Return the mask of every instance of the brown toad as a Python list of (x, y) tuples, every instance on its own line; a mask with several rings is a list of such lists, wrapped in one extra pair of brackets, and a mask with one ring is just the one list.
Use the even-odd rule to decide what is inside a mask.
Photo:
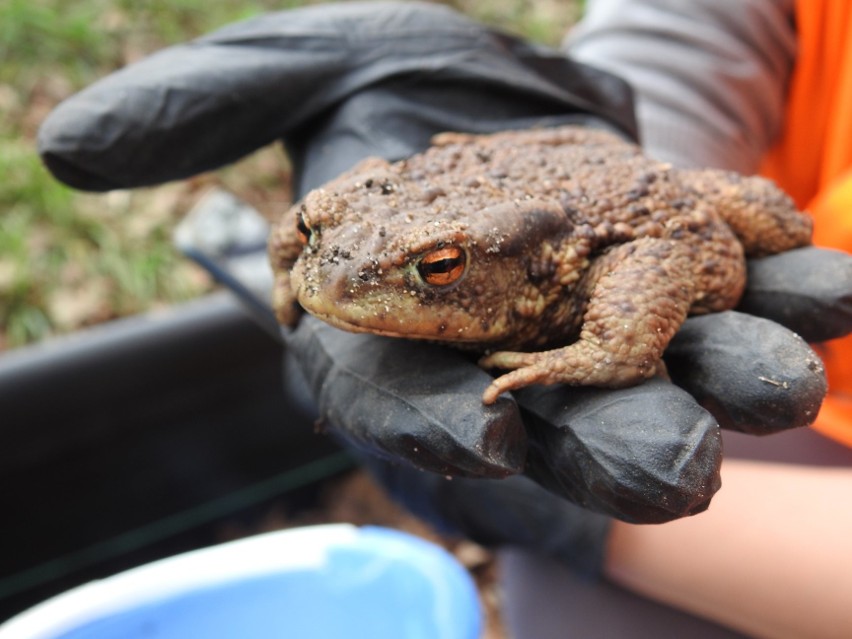
[(495, 379), (482, 398), (491, 404), (502, 392), (536, 383), (560, 383), (617, 387), (635, 384), (657, 372), (664, 349), (687, 315), (733, 308), (746, 284), (744, 254), (757, 257), (810, 243), (812, 221), (769, 181), (715, 170), (678, 170), (643, 156), (639, 148), (607, 132), (571, 127), (478, 135), (448, 133), (437, 136), (427, 151), (395, 164), (372, 158), (303, 198), (273, 232), (270, 248), (276, 280), (273, 300), (281, 323), (293, 323), (299, 315), (294, 301), (321, 319), (346, 330), (444, 342), (486, 352), (481, 365), (513, 370)]

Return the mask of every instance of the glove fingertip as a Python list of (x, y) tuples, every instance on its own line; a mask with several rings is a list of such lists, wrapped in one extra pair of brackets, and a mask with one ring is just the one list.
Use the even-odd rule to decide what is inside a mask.
[(852, 256), (840, 251), (809, 246), (762, 258), (749, 260), (747, 289), (737, 310), (775, 321), (797, 333), (808, 342), (818, 342), (844, 336), (852, 331)]
[(687, 320), (666, 351), (665, 357), (669, 372), (676, 383), (693, 395), (700, 404), (714, 415), (723, 428), (758, 435), (764, 435), (809, 425), (814, 421), (827, 391), (824, 367), (820, 359), (801, 337), (777, 323), (742, 313), (730, 311)]
[(637, 386), (621, 389), (558, 387), (539, 389), (525, 389), (518, 394), (530, 434), (531, 442), (526, 473), (542, 485), (582, 506), (632, 523), (661, 523), (697, 513), (706, 509), (720, 485), (721, 437), (715, 420), (684, 391), (663, 380), (653, 379)]

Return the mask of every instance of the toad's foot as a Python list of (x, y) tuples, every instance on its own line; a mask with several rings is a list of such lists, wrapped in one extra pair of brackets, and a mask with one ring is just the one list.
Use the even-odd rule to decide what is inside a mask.
[(496, 378), (483, 394), (483, 403), (492, 405), (502, 393), (535, 384), (546, 385), (560, 383), (578, 385), (601, 386), (614, 388), (634, 385), (665, 369), (661, 360), (652, 356), (641, 358), (636, 361), (614, 361), (612, 352), (585, 341), (580, 341), (565, 347), (547, 351), (530, 353), (505, 351), (496, 352), (481, 359), (479, 363), (484, 368), (512, 369), (511, 372)]

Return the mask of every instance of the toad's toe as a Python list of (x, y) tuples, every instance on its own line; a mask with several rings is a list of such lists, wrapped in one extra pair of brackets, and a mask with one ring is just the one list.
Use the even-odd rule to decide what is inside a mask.
[(519, 368), (511, 372), (496, 378), (484, 392), (482, 400), (484, 404), (493, 404), (502, 393), (525, 387), (534, 384), (541, 384), (554, 383), (548, 371), (536, 366), (529, 366), (527, 367)]

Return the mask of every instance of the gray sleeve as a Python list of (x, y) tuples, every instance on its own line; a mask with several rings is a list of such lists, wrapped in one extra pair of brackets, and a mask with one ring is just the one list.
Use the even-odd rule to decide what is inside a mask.
[(793, 10), (794, 0), (683, 0), (589, 0), (584, 20), (565, 38), (564, 47), (576, 59), (620, 75), (632, 85), (637, 95), (637, 112), (643, 144), (650, 155), (683, 166), (710, 166), (754, 173), (762, 156), (779, 133), (784, 110), (786, 90), (796, 50)]

